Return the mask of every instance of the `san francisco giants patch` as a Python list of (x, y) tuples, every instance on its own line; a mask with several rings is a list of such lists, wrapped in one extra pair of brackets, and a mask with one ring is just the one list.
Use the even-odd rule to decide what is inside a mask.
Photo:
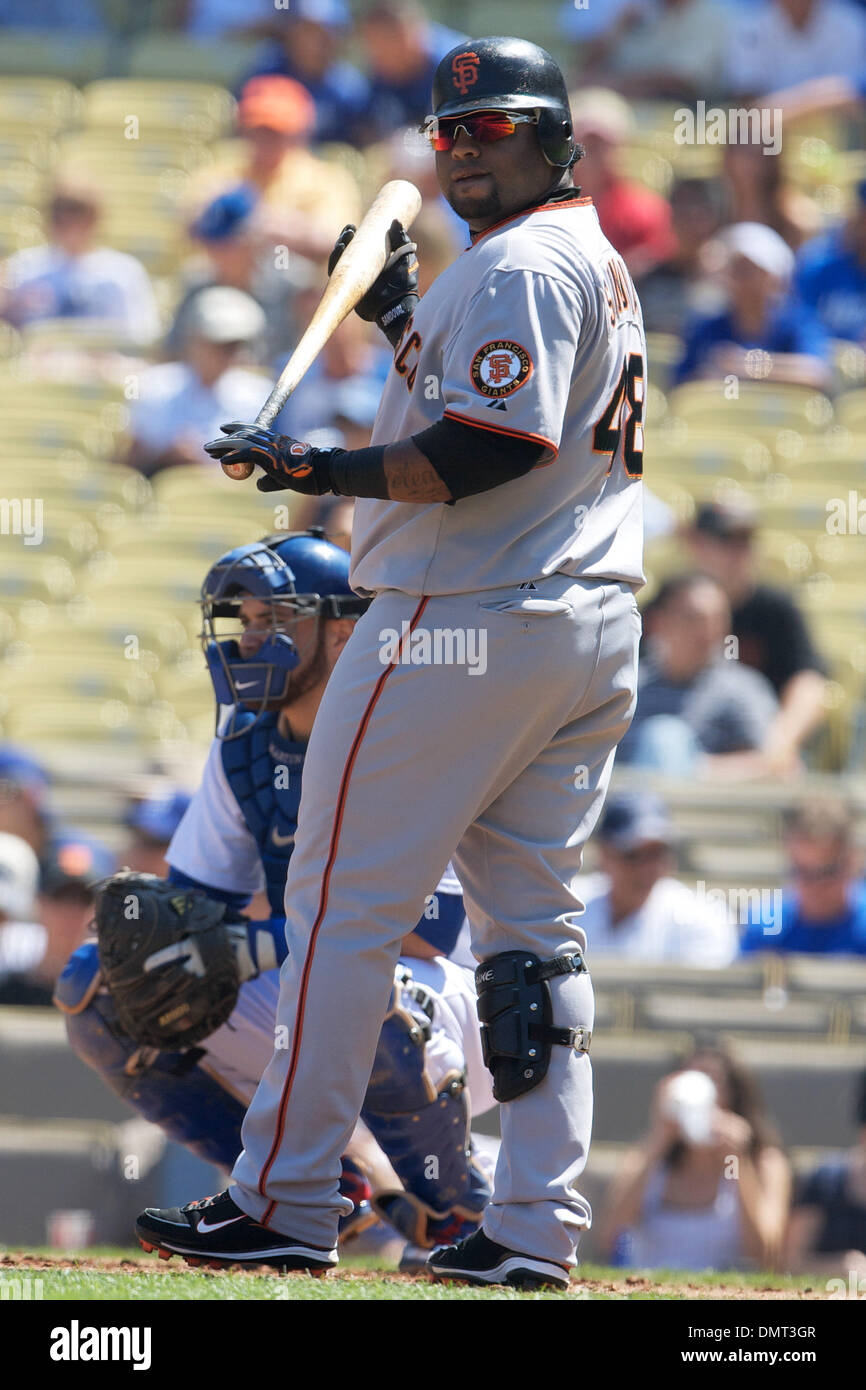
[(520, 344), (510, 340), (496, 340), (485, 343), (475, 354), (470, 365), (470, 373), (475, 390), (487, 396), (500, 397), (510, 395), (524, 384), (533, 371), (533, 361), (527, 350)]

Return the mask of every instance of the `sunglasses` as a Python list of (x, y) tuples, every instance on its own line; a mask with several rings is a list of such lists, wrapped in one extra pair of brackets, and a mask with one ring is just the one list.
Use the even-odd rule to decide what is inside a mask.
[(436, 152), (448, 152), (454, 147), (459, 130), (463, 130), (470, 139), (479, 143), (493, 143), (511, 136), (515, 131), (518, 124), (537, 124), (538, 116), (496, 111), (483, 111), (459, 116), (444, 118), (430, 117), (421, 128)]

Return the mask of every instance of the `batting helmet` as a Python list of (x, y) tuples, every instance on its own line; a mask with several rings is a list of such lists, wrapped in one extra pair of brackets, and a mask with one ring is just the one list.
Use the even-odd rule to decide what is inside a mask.
[[(326, 539), (320, 527), (311, 527), (308, 532), (267, 536), (260, 541), (230, 550), (213, 565), (204, 581), (201, 593), (203, 649), (218, 704), (256, 710), (258, 715), (277, 707), (287, 698), (291, 672), (301, 660), (296, 644), (286, 627), (285, 609), (292, 609), (297, 617), (331, 618), (360, 615), (370, 602), (357, 596), (349, 586), (349, 555), (341, 548)], [(217, 619), (238, 620), (241, 603), (250, 596), (268, 604), (271, 612), (267, 636), (252, 656), (242, 657), (238, 636), (217, 636)], [(233, 736), (235, 721), (231, 721), (224, 736)]]
[(538, 112), (538, 134), (542, 151), (549, 164), (563, 168), (570, 166), (576, 157), (568, 95), (563, 76), (553, 57), (540, 46), (520, 38), (493, 36), (468, 41), (454, 48), (440, 61), (435, 73), (432, 92), (433, 117), (444, 118), (490, 109)]

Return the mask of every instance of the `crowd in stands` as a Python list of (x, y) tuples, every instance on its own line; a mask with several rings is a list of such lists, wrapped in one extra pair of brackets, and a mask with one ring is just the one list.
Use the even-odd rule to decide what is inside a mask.
[(866, 885), (862, 853), (851, 830), (851, 810), (843, 800), (825, 796), (793, 808), (786, 816), (783, 833), (784, 864), (778, 889), (748, 904), (744, 921), (737, 921), (739, 903), (722, 904), (718, 896), (687, 885), (684, 866), (677, 863), (677, 851), (682, 839), (660, 798), (651, 792), (612, 792), (595, 836), (600, 868), (579, 878), (579, 890), (587, 908), (580, 922), (586, 932), (590, 959), (613, 959), (643, 963), (668, 963), (721, 970), (737, 958), (763, 952), (852, 957), (866, 956)]

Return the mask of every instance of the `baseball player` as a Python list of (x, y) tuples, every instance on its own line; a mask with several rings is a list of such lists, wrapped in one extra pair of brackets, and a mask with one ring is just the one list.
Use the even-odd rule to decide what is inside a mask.
[(396, 345), (369, 449), (322, 449), (235, 422), (206, 451), (225, 461), (261, 464), (260, 488), (354, 495), (351, 586), (373, 600), (353, 630), (324, 696), (307, 754), (305, 789), (285, 894), (290, 959), (282, 974), (277, 1016), (292, 1042), (270, 1060), (245, 1118), (231, 1189), (206, 1204), (142, 1213), (136, 1232), (152, 1245), (230, 1264), (270, 1257), (322, 1271), (335, 1263), (341, 1157), (361, 1107), (404, 929), (451, 856), (462, 884), (471, 929), (485, 1054), (502, 1108), (502, 1139), (493, 1194), (480, 1230), (429, 1257), (433, 1276), (478, 1282), (566, 1286), (590, 1209), (575, 1185), (587, 1159), (592, 1107), (589, 1043), (594, 1011), (574, 881), (584, 843), (599, 817), (616, 748), (632, 717), (640, 621), (634, 593), (642, 584), (640, 487), (646, 351), (641, 312), (627, 269), (601, 231), (594, 207), (574, 184), (575, 146), (563, 77), (548, 53), (523, 40), (485, 37), (454, 48), (436, 69), (428, 131), (444, 196), (469, 225), (470, 244), (417, 302), (410, 256), (398, 248), (364, 305)]
[[(199, 787), (168, 846), (169, 879), (127, 872), (116, 875), (101, 892), (95, 915), (100, 939), (76, 950), (58, 984), (56, 1002), (67, 1015), (71, 1045), (119, 1095), (199, 1155), (230, 1171), (240, 1149), (240, 1120), (280, 1037), (275, 1021), (280, 965), (286, 956), (283, 896), (295, 834), (307, 737), (324, 687), (365, 601), (353, 594), (348, 583), (349, 556), (315, 528), (309, 534), (275, 537), (228, 552), (210, 569), (202, 590), (203, 646), (223, 719)], [(449, 867), (435, 894), (428, 895), (416, 930), (405, 936), (363, 1110), (364, 1122), (391, 1161), (406, 1190), (379, 1192), (376, 1208), (412, 1245), (427, 1251), (451, 1235), (477, 1226), (490, 1186), (469, 1152), (467, 1073), (471, 1073), (478, 1113), (494, 1103), (480, 1047), (472, 972), (447, 960), (465, 920), (460, 886)], [(353, 1203), (341, 1226), (341, 1240), (373, 1220), (369, 1187), (355, 1164), (344, 1157), (340, 1191)], [(272, 918), (250, 922), (241, 912), (262, 888), (267, 892)], [(418, 1258), (410, 1249), (404, 1268)]]

